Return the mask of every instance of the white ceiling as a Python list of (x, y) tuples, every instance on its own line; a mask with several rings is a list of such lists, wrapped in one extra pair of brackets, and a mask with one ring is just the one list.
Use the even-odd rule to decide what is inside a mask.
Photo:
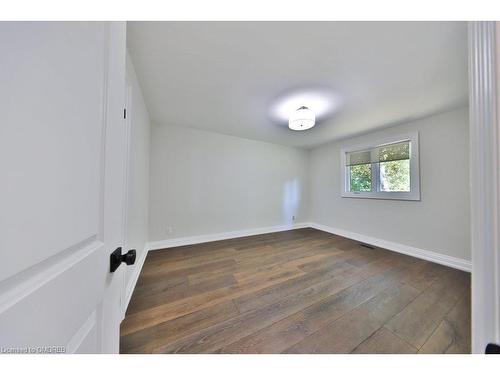
[[(153, 123), (160, 125), (179, 125), (276, 143), (310, 148), (331, 140), (346, 137), (467, 104), (467, 34), (466, 23), (460, 22), (128, 22), (128, 45)], [(271, 111), (277, 99), (288, 93), (312, 87), (328, 92), (336, 111), (309, 131), (295, 132), (274, 120)]]

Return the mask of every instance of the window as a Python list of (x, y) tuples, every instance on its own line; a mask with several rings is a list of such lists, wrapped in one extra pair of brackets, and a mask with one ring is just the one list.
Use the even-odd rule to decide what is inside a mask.
[(342, 166), (342, 197), (348, 197), (386, 199), (420, 200), (419, 181), (418, 133), (383, 140), (372, 144), (361, 145), (342, 149), (341, 154)]

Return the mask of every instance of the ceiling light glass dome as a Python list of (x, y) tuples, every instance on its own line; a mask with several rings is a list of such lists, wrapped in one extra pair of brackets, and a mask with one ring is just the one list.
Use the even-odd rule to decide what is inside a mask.
[(289, 120), (289, 129), (300, 131), (305, 130), (312, 128), (315, 124), (315, 114), (312, 110), (305, 106), (302, 106), (290, 115)]

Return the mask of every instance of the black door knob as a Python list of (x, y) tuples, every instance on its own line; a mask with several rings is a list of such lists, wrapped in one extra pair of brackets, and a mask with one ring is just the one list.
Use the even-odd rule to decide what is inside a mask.
[(126, 262), (124, 263), (128, 265), (132, 265), (135, 263), (136, 255), (136, 250), (134, 249), (130, 250), (126, 253), (127, 254), (122, 255), (122, 262)]
[(486, 354), (500, 354), (500, 346), (496, 344), (490, 343), (486, 346), (485, 353)]
[(122, 248), (120, 247), (113, 251), (110, 255), (110, 272), (115, 272), (122, 262), (126, 263), (128, 265), (132, 265), (135, 263), (136, 255), (136, 250), (134, 249), (130, 250), (125, 254), (121, 255)]

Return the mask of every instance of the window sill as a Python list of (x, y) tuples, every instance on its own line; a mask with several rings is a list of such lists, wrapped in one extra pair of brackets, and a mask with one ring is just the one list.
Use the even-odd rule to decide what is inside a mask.
[(420, 193), (404, 192), (367, 192), (363, 193), (343, 192), (341, 195), (342, 198), (353, 198), (368, 199), (391, 200), (419, 201), (420, 201)]

